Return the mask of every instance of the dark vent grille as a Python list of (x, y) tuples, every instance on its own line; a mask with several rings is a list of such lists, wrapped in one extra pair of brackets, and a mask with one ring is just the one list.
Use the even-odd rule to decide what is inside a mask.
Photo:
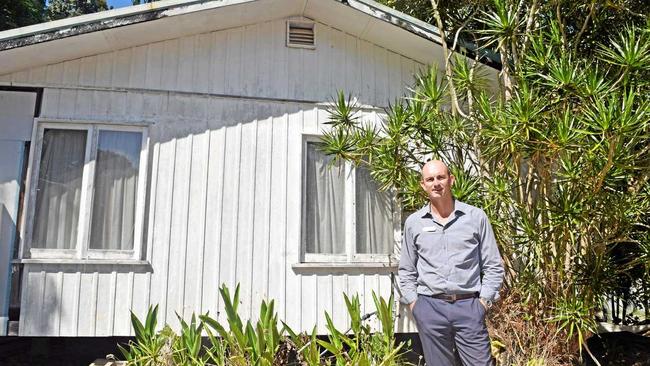
[(310, 48), (314, 48), (315, 45), (314, 40), (314, 23), (292, 22), (288, 22), (288, 31), (287, 42), (288, 46), (293, 46)]

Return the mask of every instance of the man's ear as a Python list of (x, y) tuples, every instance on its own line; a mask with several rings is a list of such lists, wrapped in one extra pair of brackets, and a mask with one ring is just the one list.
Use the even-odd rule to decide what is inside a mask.
[(450, 186), (453, 186), (455, 182), (455, 176), (452, 174), (450, 174)]

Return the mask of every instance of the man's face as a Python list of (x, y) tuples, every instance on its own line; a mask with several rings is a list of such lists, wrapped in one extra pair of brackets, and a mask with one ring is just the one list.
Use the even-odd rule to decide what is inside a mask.
[(451, 187), (454, 182), (454, 176), (449, 173), (447, 167), (441, 162), (432, 161), (426, 164), (425, 165), (422, 170), (422, 179), (420, 183), (422, 188), (427, 194), (430, 201), (439, 200), (451, 199)]

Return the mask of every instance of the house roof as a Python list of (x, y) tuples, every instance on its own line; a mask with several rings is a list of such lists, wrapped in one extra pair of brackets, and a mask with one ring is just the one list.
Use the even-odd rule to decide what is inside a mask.
[[(82, 34), (154, 20), (199, 11), (253, 2), (262, 2), (258, 0), (168, 0), (120, 8), (63, 19), (4, 31), (0, 32), (0, 51)], [(371, 0), (328, 0), (337, 2), (381, 20), (391, 23), (408, 31), (440, 44), (439, 30), (434, 26)], [(294, 3), (304, 3), (303, 13), (308, 13), (315, 8), (309, 6), (317, 1), (329, 1), (327, 0), (299, 0)]]
[(294, 17), (310, 18), (405, 55), (423, 63), (439, 62), (441, 37), (436, 27), (370, 0), (168, 0), (94, 13), (0, 32), (0, 75), (32, 67), (188, 35), (208, 32), (283, 18)]

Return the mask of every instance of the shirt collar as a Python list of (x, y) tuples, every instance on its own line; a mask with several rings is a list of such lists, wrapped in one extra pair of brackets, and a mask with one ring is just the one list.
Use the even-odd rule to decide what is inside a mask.
[[(454, 198), (454, 215), (457, 216), (467, 213), (468, 205)], [(418, 210), (418, 214), (421, 218), (434, 217), (431, 213), (430, 207), (430, 203), (428, 201), (422, 208)]]

